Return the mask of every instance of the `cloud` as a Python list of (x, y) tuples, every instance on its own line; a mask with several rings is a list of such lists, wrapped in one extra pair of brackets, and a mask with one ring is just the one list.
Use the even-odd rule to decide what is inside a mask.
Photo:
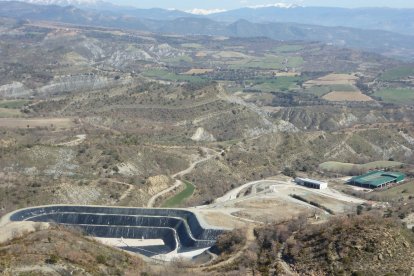
[(228, 10), (222, 9), (198, 9), (196, 8), (191, 10), (186, 10), (187, 14), (188, 13), (199, 15), (207, 15), (211, 14), (224, 12)]

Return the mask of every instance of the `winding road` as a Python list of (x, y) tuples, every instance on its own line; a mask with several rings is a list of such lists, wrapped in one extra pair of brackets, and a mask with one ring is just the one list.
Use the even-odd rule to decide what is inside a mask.
[(175, 174), (171, 176), (174, 179), (176, 179), (174, 185), (158, 193), (151, 197), (147, 204), (147, 207), (153, 207), (157, 199), (166, 194), (170, 192), (184, 184), (181, 180), (175, 178), (180, 178), (192, 172), (197, 165), (201, 163), (205, 162), (221, 154), (224, 151), (218, 152), (208, 148), (202, 148), (203, 152), (207, 154), (207, 157), (203, 158), (192, 163), (190, 165), (188, 168)]

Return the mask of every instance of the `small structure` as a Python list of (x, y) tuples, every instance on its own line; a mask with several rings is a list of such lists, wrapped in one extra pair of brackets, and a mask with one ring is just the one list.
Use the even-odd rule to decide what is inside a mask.
[(373, 171), (372, 171), (365, 174), (351, 178), (348, 182), (349, 184), (365, 188), (374, 189), (387, 187), (395, 183), (403, 182), (405, 178), (405, 174), (398, 172)]
[(301, 178), (297, 177), (295, 180), (295, 182), (299, 185), (301, 185), (309, 188), (318, 189), (326, 189), (328, 186), (328, 184), (329, 183), (316, 180), (305, 178)]

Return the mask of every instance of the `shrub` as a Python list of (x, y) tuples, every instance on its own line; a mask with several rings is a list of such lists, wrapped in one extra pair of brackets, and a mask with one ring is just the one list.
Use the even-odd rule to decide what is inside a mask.
[(53, 254), (51, 254), (48, 259), (47, 258), (45, 262), (48, 264), (56, 264), (58, 262), (59, 258), (57, 255)]
[(105, 256), (100, 254), (101, 255), (97, 255), (96, 257), (96, 261), (100, 264), (105, 264), (106, 262), (106, 258)]

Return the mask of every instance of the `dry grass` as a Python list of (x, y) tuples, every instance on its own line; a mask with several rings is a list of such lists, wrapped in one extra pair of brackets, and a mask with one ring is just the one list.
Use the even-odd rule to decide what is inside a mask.
[(24, 275), (19, 272), (25, 272), (25, 275), (138, 275), (145, 270), (144, 263), (140, 258), (101, 244), (89, 238), (84, 237), (80, 232), (74, 230), (70, 230), (60, 227), (50, 229), (37, 231), (15, 239), (5, 244), (0, 244), (0, 274), (5, 275)]
[(300, 73), (296, 72), (277, 72), (276, 75), (278, 77), (295, 77), (300, 75)]
[(196, 53), (195, 56), (201, 58), (205, 57), (209, 54), (208, 53), (204, 51), (200, 51)]
[(348, 74), (331, 74), (324, 76), (314, 80), (311, 80), (305, 83), (306, 86), (323, 85), (336, 85), (341, 84), (345, 85), (354, 84), (358, 78), (356, 76)]
[(242, 59), (249, 58), (248, 56), (242, 53), (233, 51), (222, 51), (215, 54), (214, 57), (219, 58), (237, 58)]
[(7, 118), (0, 118), (0, 127), (13, 128), (25, 128), (48, 127), (54, 127), (58, 129), (70, 128), (74, 126), (74, 122), (72, 118), (48, 118), (42, 119), (44, 118), (29, 119)]
[(351, 92), (334, 91), (327, 94), (322, 97), (324, 99), (329, 101), (344, 102), (365, 102), (372, 101), (374, 100), (370, 97), (364, 94), (359, 91)]
[(6, 118), (13, 117), (11, 118), (20, 117), (23, 115), (20, 110), (16, 109), (0, 108), (0, 117)]
[(215, 71), (212, 69), (201, 69), (193, 68), (188, 71), (182, 74), (188, 75), (192, 75), (194, 74), (196, 75), (203, 74)]

